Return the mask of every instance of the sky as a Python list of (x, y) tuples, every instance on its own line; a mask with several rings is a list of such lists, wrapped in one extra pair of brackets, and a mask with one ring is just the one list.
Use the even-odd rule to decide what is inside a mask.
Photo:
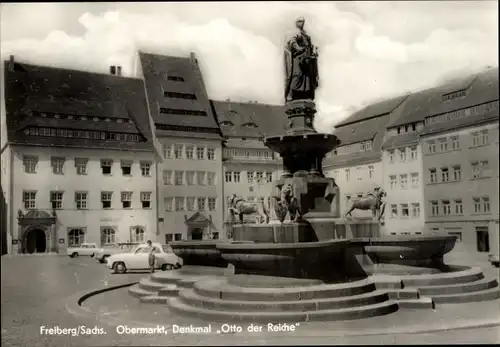
[(318, 131), (330, 132), (334, 124), (370, 102), (432, 86), (447, 80), (479, 71), (489, 66), (498, 66), (498, 1), (409, 1), (319, 2), (263, 2), (91, 3), (1, 3), (0, 8), (0, 50), (3, 62), (12, 54), (16, 61), (96, 72), (107, 73), (110, 65), (121, 65), (125, 76), (134, 76), (133, 66), (137, 58), (137, 51), (177, 56), (188, 56), (191, 51), (197, 55), (210, 98), (218, 100), (251, 101), (276, 104), (284, 103), (283, 50), (284, 42), (298, 15), (306, 18), (306, 29), (319, 49), (320, 86), (317, 91), (316, 100), (318, 111), (315, 124)]

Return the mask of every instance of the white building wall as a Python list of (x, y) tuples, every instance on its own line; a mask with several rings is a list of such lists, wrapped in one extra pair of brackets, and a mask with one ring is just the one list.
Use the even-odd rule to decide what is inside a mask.
[[(16, 217), (13, 224), (9, 226), (14, 238), (20, 239), (22, 230), (18, 228), (17, 211), (27, 212), (23, 202), (23, 191), (36, 191), (36, 209), (52, 212), (50, 197), (52, 191), (64, 192), (62, 208), (56, 210), (57, 218), (57, 237), (60, 252), (68, 245), (68, 231), (72, 228), (83, 228), (86, 232), (85, 241), (101, 244), (101, 228), (110, 227), (115, 229), (115, 242), (124, 242), (133, 239), (131, 227), (140, 226), (145, 232), (144, 239), (156, 239), (156, 212), (155, 165), (153, 153), (66, 148), (22, 147), (17, 145), (13, 150), (12, 184), (13, 192), (9, 205), (9, 215)], [(26, 173), (23, 163), (23, 156), (32, 156), (38, 158), (36, 173)], [(51, 165), (51, 157), (65, 158), (64, 174), (54, 174)], [(88, 192), (87, 209), (76, 209), (75, 192)], [(76, 174), (75, 158), (88, 158), (87, 175)], [(102, 191), (112, 192), (112, 208), (102, 209), (101, 196)], [(112, 174), (103, 176), (101, 169), (101, 159), (113, 159)], [(121, 202), (121, 191), (132, 192), (132, 208), (124, 209)], [(121, 160), (132, 161), (132, 176), (124, 176), (121, 171)], [(141, 192), (151, 192), (150, 208), (143, 208), (140, 199)], [(150, 162), (150, 176), (142, 176), (140, 162)], [(17, 247), (13, 250), (17, 253)]]

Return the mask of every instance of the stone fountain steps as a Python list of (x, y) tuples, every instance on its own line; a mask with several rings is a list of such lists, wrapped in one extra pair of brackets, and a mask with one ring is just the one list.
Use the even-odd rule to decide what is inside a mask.
[(203, 296), (198, 294), (193, 290), (186, 290), (179, 293), (179, 300), (186, 305), (202, 309), (221, 311), (241, 312), (275, 312), (279, 313), (293, 311), (301, 312), (339, 309), (371, 305), (387, 301), (389, 300), (389, 296), (384, 291), (375, 291), (352, 296), (317, 299), (298, 300), (286, 301), (259, 301), (229, 300)]
[(172, 296), (154, 295), (150, 295), (146, 296), (140, 297), (140, 301), (141, 303), (156, 304), (167, 304), (168, 300), (173, 297)]
[(201, 281), (194, 284), (194, 292), (201, 296), (227, 300), (254, 301), (289, 301), (328, 298), (347, 297), (372, 292), (376, 290), (375, 285), (368, 280), (362, 280), (348, 283), (336, 284), (327, 284), (297, 287), (277, 288), (260, 288), (244, 287), (228, 284), (226, 279), (213, 280)]
[(447, 294), (437, 295), (431, 295), (434, 302), (439, 304), (454, 303), (463, 303), (484, 301), (488, 301), (493, 300), (500, 299), (500, 289), (498, 286), (493, 288), (478, 291), (462, 293)]
[(189, 305), (187, 304), (180, 298), (171, 298), (167, 300), (168, 304), (170, 310), (179, 314), (211, 321), (230, 322), (248, 322), (271, 323), (288, 322), (292, 323), (310, 321), (340, 321), (353, 320), (389, 314), (398, 311), (398, 303), (389, 300), (369, 305), (337, 309), (333, 309), (314, 311), (263, 312), (261, 311), (232, 311), (212, 310)]
[(418, 289), (414, 288), (403, 288), (399, 289), (384, 289), (383, 291), (387, 293), (390, 299), (397, 300), (415, 299), (419, 299), (420, 298), (420, 294)]
[(428, 286), (447, 285), (451, 285), (463, 283), (467, 283), (483, 279), (484, 277), (481, 268), (471, 268), (469, 269), (446, 273), (419, 275), (402, 276), (398, 278), (403, 282), (404, 287), (419, 287)]
[(442, 295), (455, 294), (475, 292), (481, 291), (493, 288), (498, 287), (498, 283), (496, 279), (488, 279), (485, 278), (471, 282), (465, 283), (461, 283), (445, 285), (439, 285), (418, 287), (419, 294), (427, 296)]
[(129, 294), (135, 297), (139, 298), (156, 294), (156, 292), (151, 291), (140, 288), (138, 284), (136, 284), (128, 288)]
[(397, 301), (399, 308), (403, 308), (403, 309), (407, 308), (412, 309), (431, 309), (435, 308), (435, 304), (433, 299), (430, 297), (418, 297), (420, 298), (404, 299), (397, 299)]
[(141, 280), (138, 284), (139, 288), (143, 289), (144, 290), (152, 292), (156, 292), (164, 288), (169, 288), (176, 287), (176, 285), (174, 284), (169, 284), (161, 283), (153, 281), (149, 278), (146, 278)]

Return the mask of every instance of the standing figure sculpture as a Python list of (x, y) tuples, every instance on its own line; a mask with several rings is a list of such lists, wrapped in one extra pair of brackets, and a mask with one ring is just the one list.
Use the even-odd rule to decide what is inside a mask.
[(279, 221), (283, 223), (286, 217), (287, 213), (289, 213), (291, 222), (297, 222), (302, 216), (299, 206), (298, 200), (293, 194), (293, 187), (289, 184), (287, 184), (282, 187), (280, 195), (280, 199), (276, 201), (275, 205), (275, 209), (276, 215)]
[(238, 216), (239, 223), (243, 223), (243, 219), (244, 215), (258, 214), (262, 218), (263, 218), (266, 224), (269, 223), (269, 214), (263, 201), (255, 202), (249, 202), (244, 200), (244, 199), (233, 194), (229, 201), (229, 212), (232, 217), (233, 221), (237, 218), (234, 217)]
[(285, 100), (288, 101), (304, 99), (314, 100), (315, 96), (315, 91), (319, 84), (319, 79), (317, 63), (318, 52), (312, 43), (311, 38), (304, 29), (305, 19), (301, 17), (296, 20), (296, 31), (292, 38), (288, 40), (285, 46)]
[(378, 187), (376, 187), (373, 194), (371, 193), (367, 194), (367, 196), (356, 201), (352, 205), (350, 209), (346, 212), (345, 217), (352, 217), (351, 212), (356, 209), (361, 210), (371, 210), (373, 218), (377, 218), (378, 222), (380, 222), (384, 215), (385, 209), (385, 204), (383, 200), (386, 194), (383, 190)]

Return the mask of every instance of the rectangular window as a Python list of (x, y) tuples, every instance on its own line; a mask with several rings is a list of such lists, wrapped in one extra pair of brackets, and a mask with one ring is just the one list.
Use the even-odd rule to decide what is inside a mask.
[(440, 148), (440, 152), (445, 152), (449, 149), (448, 148), (447, 138), (441, 138), (437, 141), (439, 141)]
[(53, 173), (54, 174), (58, 175), (62, 175), (64, 174), (64, 170), (65, 158), (53, 157), (51, 159), (51, 165)]
[(121, 196), (122, 208), (127, 209), (128, 209), (132, 207), (132, 192), (121, 192)]
[(194, 197), (188, 197), (186, 198), (187, 210), (190, 211), (195, 211), (195, 206), (196, 198)]
[(488, 177), (489, 173), (489, 162), (487, 161), (478, 161), (480, 162), (475, 162), (471, 163), (472, 170), (472, 174), (473, 178), (481, 178)]
[(175, 185), (177, 185), (179, 186), (184, 184), (184, 171), (175, 171)]
[(439, 214), (439, 205), (437, 201), (431, 201), (431, 215), (434, 216), (438, 216)]
[(409, 217), (409, 205), (405, 203), (403, 204), (401, 204), (401, 213), (402, 217)]
[(175, 233), (174, 236), (175, 241), (181, 241), (182, 239), (182, 233)]
[(442, 210), (444, 215), (450, 215), (451, 213), (451, 208), (450, 201), (448, 200), (442, 200), (441, 202), (442, 206)]
[(398, 208), (396, 204), (392, 204), (391, 207), (391, 218), (397, 218), (398, 214)]
[(57, 191), (52, 191), (50, 194), (51, 209), (62, 209), (63, 205), (63, 192)]
[(165, 145), (163, 152), (164, 154), (164, 158), (167, 159), (172, 159), (172, 146), (170, 143), (169, 145)]
[(234, 183), (240, 183), (240, 172), (233, 172), (233, 177)]
[(452, 136), (451, 139), (451, 146), (452, 150), (458, 150), (460, 148), (459, 137), (457, 136)]
[(141, 162), (140, 166), (141, 170), (141, 172), (142, 176), (147, 177), (151, 176), (151, 162)]
[(196, 155), (198, 160), (204, 160), (205, 158), (205, 147), (201, 146), (198, 146), (196, 149)]
[(403, 162), (407, 161), (406, 160), (406, 148), (403, 148), (399, 150), (400, 157), (400, 161)]
[(189, 159), (194, 159), (194, 146), (192, 145), (186, 145), (186, 158)]
[(132, 162), (133, 161), (127, 160), (122, 160), (120, 164), (123, 177), (124, 176), (131, 176)]
[(75, 200), (76, 208), (79, 210), (86, 210), (88, 207), (87, 203), (88, 199), (88, 193), (86, 192), (76, 192), (75, 195)]
[(101, 192), (101, 198), (102, 208), (104, 209), (108, 209), (112, 207), (112, 192)]
[(455, 214), (460, 215), (464, 214), (463, 213), (463, 206), (462, 199), (456, 199), (455, 201), (454, 199), (455, 210)]
[(357, 179), (358, 181), (362, 180), (362, 169), (361, 167), (357, 167), (356, 169), (356, 173)]
[(163, 173), (163, 177), (164, 185), (172, 185), (172, 181), (173, 175), (171, 170), (164, 170)]
[(392, 189), (396, 189), (397, 185), (397, 176), (395, 175), (391, 175), (390, 177), (389, 175), (390, 188)]
[(389, 150), (389, 162), (391, 163), (395, 163), (395, 150)]
[(368, 167), (369, 171), (369, 178), (372, 179), (374, 175), (374, 167), (373, 165), (369, 165)]
[(487, 226), (477, 226), (475, 228), (477, 239), (477, 251), (480, 252), (488, 252), (490, 251), (489, 242), (489, 231)]
[(216, 183), (215, 177), (215, 173), (213, 172), (207, 172), (207, 185), (212, 186), (214, 186)]
[(480, 144), (480, 134), (477, 132), (475, 132), (471, 134), (472, 136), (472, 142), (473, 142), (472, 146), (475, 147), (479, 146)]
[(449, 169), (447, 168), (441, 168), (441, 176), (442, 182), (448, 182), (449, 180)]
[(481, 132), (481, 138), (480, 143), (481, 145), (485, 145), (489, 144), (489, 139), (488, 130), (484, 130), (482, 131)]
[(102, 160), (101, 161), (101, 170), (103, 175), (111, 175), (112, 171), (112, 167), (113, 161), (108, 159), (104, 159)]
[(437, 181), (437, 170), (435, 168), (431, 168), (430, 170), (429, 168), (429, 183), (436, 183)]
[(427, 143), (428, 149), (428, 153), (436, 153), (436, 145), (435, 141), (428, 141)]
[(77, 175), (86, 175), (87, 173), (87, 169), (88, 159), (84, 158), (75, 158), (75, 163), (76, 171)]
[(204, 186), (205, 184), (205, 177), (206, 175), (204, 171), (198, 171), (197, 174), (197, 184), (200, 186)]
[(371, 141), (367, 141), (366, 144), (366, 148), (365, 146), (366, 151), (368, 151), (372, 150), (372, 143)]
[(474, 197), (473, 199), (474, 209), (474, 213), (481, 213), (481, 199), (479, 198)]
[(151, 208), (151, 198), (152, 192), (141, 192), (140, 194), (140, 198), (142, 206), (143, 209), (147, 209)]
[(23, 194), (23, 204), (25, 209), (27, 210), (36, 209), (36, 196), (37, 192), (35, 191), (24, 191)]
[(183, 148), (184, 150), (184, 145), (180, 144), (176, 144), (175, 146), (174, 144), (174, 153), (175, 159), (183, 159), (183, 153), (184, 155)]
[(173, 241), (173, 236), (175, 236), (171, 233), (167, 233), (166, 235), (165, 233), (165, 240), (167, 244), (172, 241)]
[(68, 235), (68, 246), (71, 247), (77, 247), (83, 243), (85, 242), (85, 233), (84, 228), (73, 228), (69, 230)]
[(195, 94), (191, 94), (174, 92), (164, 91), (164, 97), (173, 98), (183, 99), (196, 100), (196, 98)]
[(412, 188), (417, 188), (419, 185), (419, 177), (418, 173), (411, 173), (411, 180)]
[(256, 172), (256, 179), (258, 183), (262, 183), (263, 181), (263, 172)]
[(420, 204), (418, 203), (413, 203), (411, 204), (412, 210), (412, 217), (420, 217)]
[(208, 148), (207, 151), (207, 159), (210, 160), (215, 160), (215, 149), (211, 148)]
[(185, 198), (183, 197), (175, 197), (175, 210), (178, 211), (184, 211), (185, 209)]
[(164, 207), (165, 211), (170, 212), (174, 211), (173, 210), (173, 197), (165, 197), (164, 200)]
[(400, 175), (400, 188), (403, 189), (407, 189), (408, 183), (408, 176), (407, 174), (404, 174)]
[(200, 211), (204, 211), (205, 209), (205, 207), (206, 197), (198, 197), (197, 200), (198, 210)]
[(208, 207), (209, 211), (214, 211), (216, 208), (216, 198), (214, 197), (209, 197), (208, 200)]
[(232, 182), (232, 176), (233, 178), (232, 172), (228, 171), (226, 171), (225, 174), (225, 182), (228, 183)]
[(195, 185), (195, 171), (187, 171), (186, 174), (186, 184), (189, 186)]
[(457, 166), (453, 166), (453, 180), (456, 181), (460, 181), (461, 179), (461, 166), (459, 165), (455, 165)]
[(272, 182), (272, 174), (271, 172), (267, 172), (266, 175), (266, 180), (268, 183)]
[(219, 238), (219, 232), (212, 232), (212, 239), (214, 240), (218, 240)]
[(350, 169), (345, 169), (345, 173), (346, 181), (349, 182), (350, 180)]
[(248, 183), (253, 183), (254, 179), (254, 172), (247, 172), (247, 179)]
[(25, 173), (36, 173), (36, 169), (38, 161), (38, 157), (32, 156), (24, 156), (23, 159), (23, 164)]
[(490, 201), (489, 197), (483, 197), (482, 200), (483, 206), (483, 210), (485, 213), (489, 213), (490, 211)]

